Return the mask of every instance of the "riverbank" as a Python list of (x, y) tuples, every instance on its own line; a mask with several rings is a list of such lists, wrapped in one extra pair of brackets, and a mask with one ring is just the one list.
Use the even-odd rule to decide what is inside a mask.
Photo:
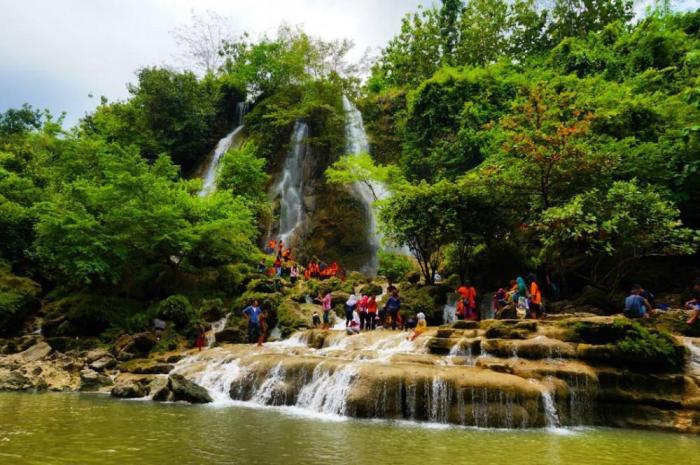
[[(496, 320), (457, 323), (430, 329), (414, 342), (407, 341), (407, 333), (380, 330), (349, 337), (342, 331), (303, 330), (294, 334), (291, 338), (259, 347), (239, 344), (224, 344), (198, 352), (190, 350), (150, 354), (120, 362), (123, 345), (86, 351), (60, 352), (37, 336), (25, 351), (0, 358), (0, 391), (74, 391), (110, 393), (117, 398), (223, 404), (236, 400), (255, 406), (287, 406), (327, 415), (412, 421), (493, 428), (527, 428), (589, 426), (612, 426), (700, 434), (700, 366), (695, 359), (700, 341), (667, 332), (671, 322), (683, 318), (683, 312), (663, 314), (645, 326), (622, 318), (573, 315), (540, 321)], [(149, 337), (137, 335), (123, 341), (132, 351)]]

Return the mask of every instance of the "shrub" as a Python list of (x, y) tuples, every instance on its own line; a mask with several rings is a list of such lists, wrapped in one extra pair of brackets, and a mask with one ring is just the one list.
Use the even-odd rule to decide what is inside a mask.
[(164, 320), (172, 321), (177, 328), (181, 329), (187, 326), (192, 320), (196, 318), (196, 313), (189, 300), (186, 296), (180, 295), (173, 295), (161, 301), (158, 305), (158, 316)]
[(378, 251), (379, 265), (378, 273), (383, 276), (384, 276), (391, 282), (396, 282), (409, 272), (413, 270), (413, 265), (409, 257), (394, 252)]

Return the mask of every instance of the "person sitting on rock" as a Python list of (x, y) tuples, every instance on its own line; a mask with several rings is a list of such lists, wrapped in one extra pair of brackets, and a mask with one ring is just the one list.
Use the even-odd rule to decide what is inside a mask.
[(692, 299), (686, 302), (685, 305), (686, 308), (693, 310), (691, 317), (686, 321), (690, 325), (694, 325), (700, 316), (700, 278), (695, 283), (692, 290)]
[(261, 259), (258, 264), (257, 269), (258, 272), (262, 274), (263, 274), (267, 271), (267, 267), (264, 259)]
[(427, 329), (427, 323), (425, 314), (423, 312), (419, 312), (416, 316), (417, 320), (415, 328), (412, 333), (409, 339), (411, 341), (415, 340), (419, 336), (424, 333)]
[(320, 317), (316, 311), (315, 310), (312, 316), (312, 326), (316, 329), (318, 329), (321, 325), (321, 319)]
[(633, 287), (638, 290), (638, 294), (647, 300), (651, 306), (652, 309), (656, 308), (655, 295), (643, 288), (641, 284), (635, 284)]
[(349, 335), (356, 335), (360, 333), (360, 318), (358, 313), (355, 309), (352, 313), (352, 315), (349, 326), (346, 322), (346, 333)]
[(625, 298), (625, 304), (624, 315), (630, 318), (649, 318), (649, 312), (652, 308), (647, 300), (639, 294), (639, 289), (633, 288), (630, 292), (629, 296)]

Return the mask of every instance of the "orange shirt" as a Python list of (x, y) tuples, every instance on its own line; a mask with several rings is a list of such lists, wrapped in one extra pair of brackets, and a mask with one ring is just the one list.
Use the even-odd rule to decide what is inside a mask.
[(542, 302), (542, 298), (541, 293), (539, 289), (539, 287), (536, 282), (533, 281), (530, 286), (530, 301), (533, 303), (537, 304), (541, 304)]

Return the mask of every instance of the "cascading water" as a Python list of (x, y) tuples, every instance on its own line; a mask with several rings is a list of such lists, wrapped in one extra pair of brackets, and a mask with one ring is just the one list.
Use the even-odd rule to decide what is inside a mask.
[(311, 381), (303, 387), (299, 393), (296, 405), (298, 407), (326, 414), (335, 415), (345, 415), (347, 406), (347, 398), (357, 374), (355, 367), (349, 365), (334, 372), (330, 371), (320, 363), (314, 370)]
[[(367, 213), (366, 217), (367, 225), (367, 240), (371, 250), (371, 258), (362, 271), (371, 275), (376, 274), (378, 266), (377, 252), (380, 246), (380, 239), (377, 233), (376, 222), (373, 205), (376, 200), (381, 200), (387, 196), (386, 187), (377, 183), (372, 183), (371, 186), (363, 182), (355, 182), (352, 187), (354, 194), (363, 204)], [(352, 155), (369, 153), (370, 147), (364, 127), (362, 116), (360, 112), (344, 94), (342, 99), (345, 115), (346, 153)]]
[(443, 308), (443, 324), (451, 324), (457, 320), (456, 314), (457, 306), (456, 296), (450, 295), (448, 297), (448, 301)]
[(286, 158), (280, 180), (277, 184), (274, 192), (280, 199), (280, 218), (278, 238), (287, 244), (290, 238), (303, 222), (303, 199), (304, 177), (303, 171), (304, 161), (308, 151), (308, 125), (297, 120), (294, 127), (291, 149)]
[(203, 176), (203, 186), (199, 194), (201, 197), (207, 195), (216, 190), (216, 179), (218, 172), (219, 163), (224, 154), (237, 142), (244, 126), (244, 117), (248, 107), (247, 102), (238, 102), (236, 110), (236, 124), (235, 128), (218, 142), (205, 169)]
[(211, 323), (211, 329), (207, 332), (206, 336), (207, 340), (207, 347), (210, 348), (215, 344), (216, 340), (216, 334), (222, 331), (225, 327), (229, 317), (224, 317), (219, 320), (215, 322)]

